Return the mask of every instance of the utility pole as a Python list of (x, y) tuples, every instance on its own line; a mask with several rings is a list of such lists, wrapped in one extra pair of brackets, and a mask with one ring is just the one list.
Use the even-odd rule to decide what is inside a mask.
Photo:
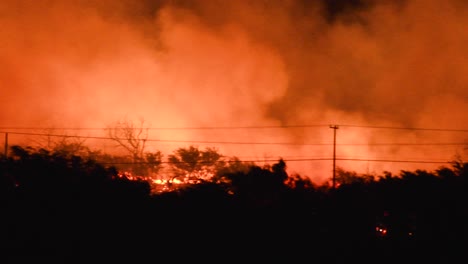
[(5, 132), (5, 145), (4, 152), (5, 158), (7, 158), (8, 152), (8, 132)]
[(334, 131), (333, 142), (333, 172), (332, 185), (334, 191), (336, 187), (336, 132), (339, 127), (338, 125), (330, 125), (330, 129), (331, 127)]

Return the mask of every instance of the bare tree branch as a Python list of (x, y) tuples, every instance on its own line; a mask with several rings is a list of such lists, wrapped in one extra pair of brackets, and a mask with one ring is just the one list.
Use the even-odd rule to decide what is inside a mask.
[(148, 135), (148, 128), (144, 126), (145, 121), (141, 118), (137, 126), (132, 122), (126, 119), (117, 121), (113, 124), (109, 125), (106, 129), (109, 137), (114, 141), (121, 147), (130, 153), (134, 161), (135, 162), (143, 158), (143, 156)]

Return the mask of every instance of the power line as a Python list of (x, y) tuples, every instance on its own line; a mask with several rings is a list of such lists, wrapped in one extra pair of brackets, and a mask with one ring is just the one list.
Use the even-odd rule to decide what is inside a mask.
[(105, 140), (114, 139), (110, 137), (86, 136), (72, 135), (47, 134), (43, 133), (35, 133), (19, 132), (15, 132), (7, 131), (9, 132), (1, 131), (0, 132), (1, 133), (6, 133), (20, 135), (40, 136), (56, 137), (71, 138), (75, 138), (94, 139), (107, 139)]
[[(278, 129), (301, 128), (325, 128), (330, 126), (326, 124), (306, 124), (304, 125), (288, 125), (266, 126), (223, 126), (191, 127), (147, 127), (139, 128), (137, 129), (160, 130), (219, 130), (242, 129)], [(341, 124), (337, 124), (338, 126), (354, 128), (386, 129), (403, 130), (435, 131), (444, 132), (468, 132), (468, 129), (437, 128), (417, 127), (409, 127), (387, 126), (359, 125)], [(0, 127), (0, 129), (7, 130), (102, 130), (113, 129), (108, 127), (41, 127), (22, 127), (6, 126), (4, 127)]]
[[(304, 143), (282, 142), (252, 142), (230, 141), (213, 141), (191, 140), (183, 140), (161, 139), (134, 139), (137, 140), (149, 142), (162, 142), (185, 143), (215, 144), (223, 144), (246, 145), (285, 145), (308, 146), (330, 146), (334, 145), (339, 146), (457, 146), (468, 145), (468, 142), (446, 142), (424, 143)], [(41, 136), (52, 137), (75, 138), (88, 139), (111, 140), (127, 140), (124, 138), (115, 138), (109, 137), (89, 136), (71, 135), (57, 134), (33, 133), (26, 132), (22, 132), (0, 131), (0, 133), (4, 133), (20, 135)]]
[[(452, 161), (438, 161), (416, 160), (402, 160), (380, 159), (373, 159), (351, 158), (336, 158), (336, 160), (347, 161), (353, 161), (376, 162), (380, 162), (403, 163), (414, 163), (437, 164), (445, 164), (452, 163)], [(224, 162), (228, 163), (241, 162), (245, 163), (266, 162), (277, 162), (281, 159), (254, 159), (252, 160), (228, 160), (216, 161), (219, 163)], [(288, 162), (323, 161), (329, 161), (334, 159), (332, 158), (305, 158), (301, 159), (282, 159), (283, 161)], [(155, 164), (148, 162), (103, 162), (100, 164)], [(161, 161), (161, 164), (165, 164), (184, 163), (183, 161), (178, 162), (166, 161)]]
[[(222, 160), (215, 162), (218, 163), (223, 163), (223, 162), (227, 163), (231, 163), (240, 162), (245, 163), (266, 162), (277, 162), (281, 159), (259, 159), (257, 160)], [(281, 160), (289, 162), (300, 161), (317, 161), (332, 160), (329, 158), (306, 158), (302, 159), (283, 159)], [(145, 162), (104, 162), (100, 164), (153, 164), (155, 163)], [(184, 161), (180, 161), (176, 162), (172, 161), (161, 161), (162, 164), (172, 164), (185, 163)], [(213, 163), (211, 162), (205, 162), (201, 161), (198, 163)]]
[[(196, 127), (139, 127), (134, 129), (153, 130), (215, 130), (238, 129), (267, 129), (300, 128), (327, 127), (326, 124), (313, 124), (309, 125), (290, 125), (268, 126), (218, 126)], [(0, 129), (11, 130), (105, 130), (112, 129), (112, 127), (51, 127), (11, 127), (5, 126), (7, 127), (0, 127)]]
[(468, 145), (468, 142), (440, 142), (436, 143), (367, 143), (369, 144), (363, 143), (352, 143), (348, 144), (348, 143), (341, 144), (337, 144), (337, 145), (342, 146), (389, 146), (387, 145), (393, 146), (397, 145), (398, 146), (437, 146), (441, 145), (445, 146), (456, 145)]
[(100, 128), (94, 127), (96, 128), (88, 127), (81, 127), (83, 128), (75, 127), (12, 127), (7, 126), (3, 127), (0, 127), (0, 129), (5, 130), (104, 130), (107, 128)]
[(339, 126), (346, 127), (364, 128), (381, 129), (386, 129), (405, 130), (411, 130), (430, 131), (450, 132), (468, 132), (468, 129), (459, 129), (439, 128), (432, 128), (412, 127), (402, 127), (382, 126), (376, 126), (356, 125), (341, 125)]
[(348, 158), (337, 158), (337, 160), (350, 161), (356, 161), (375, 162), (383, 162), (402, 163), (419, 163), (438, 164), (444, 164), (451, 163), (451, 161), (435, 161), (415, 160), (400, 160), (380, 159), (368, 159)]
[[(442, 164), (451, 163), (448, 161), (438, 161), (416, 160), (402, 160), (380, 159), (374, 159), (352, 158), (336, 158), (335, 156), (332, 158), (311, 158), (289, 159), (282, 159), (289, 162), (300, 161), (318, 161), (331, 160), (354, 161), (377, 162), (386, 162), (409, 163), (421, 163)], [(37, 133), (8, 132), (1, 131), (0, 133), (5, 133), (6, 138), (8, 134), (32, 135), (41, 136), (49, 136), (64, 137), (77, 138), (81, 138), (104, 139), (111, 140), (114, 138), (106, 137), (78, 136), (45, 134)], [(278, 159), (266, 159), (262, 160), (238, 160), (244, 162), (269, 162), (278, 161)], [(434, 143), (437, 144), (454, 144), (452, 145), (467, 144), (465, 143)], [(197, 142), (195, 141), (180, 141), (166, 140), (169, 142)], [(210, 142), (213, 143), (235, 143), (233, 142)], [(164, 141), (162, 140), (152, 140), (148, 139), (145, 141)], [(114, 164), (127, 164), (125, 163), (111, 163)], [(251, 142), (248, 144), (256, 144)], [(429, 143), (424, 143), (425, 146)], [(244, 141), (243, 144), (247, 144)], [(240, 141), (236, 143), (241, 143)], [(399, 142), (395, 144), (400, 144)]]

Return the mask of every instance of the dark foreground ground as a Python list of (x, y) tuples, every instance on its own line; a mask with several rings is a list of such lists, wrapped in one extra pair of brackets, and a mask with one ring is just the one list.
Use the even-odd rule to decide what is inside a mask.
[(107, 204), (101, 201), (88, 204), (38, 205), (39, 201), (29, 201), (14, 208), (4, 208), (2, 215), (2, 263), (128, 263), (178, 263), (201, 262), (226, 263), (354, 263), (463, 263), (461, 259), (466, 259), (464, 235), (465, 230), (460, 229), (460, 236), (448, 236), (434, 232), (426, 236), (394, 234), (379, 236), (371, 225), (354, 221), (357, 217), (334, 213), (324, 215), (291, 209), (269, 209), (255, 210), (243, 208), (182, 206), (178, 205), (152, 206), (123, 201), (119, 204)]
[(460, 263), (467, 263), (466, 247), (468, 206), (466, 196), (468, 163), (455, 163), (453, 168), (441, 169), (434, 173), (422, 171), (404, 172), (399, 176), (386, 175), (376, 180), (349, 175), (348, 183), (344, 182), (336, 189), (322, 188), (300, 178), (287, 176), (284, 161), (265, 168), (253, 166), (247, 171), (222, 174), (229, 181), (216, 181), (200, 183), (153, 196), (148, 182), (131, 181), (117, 176), (115, 169), (102, 166), (94, 161), (44, 151), (32, 152), (27, 149), (13, 148), (15, 154), (0, 160), (0, 263), (222, 263)]

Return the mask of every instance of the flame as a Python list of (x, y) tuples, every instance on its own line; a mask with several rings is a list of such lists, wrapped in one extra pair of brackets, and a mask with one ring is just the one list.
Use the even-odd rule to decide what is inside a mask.
[(387, 228), (381, 226), (377, 226), (376, 229), (377, 235), (382, 236), (386, 236), (388, 231)]
[(117, 178), (124, 179), (132, 181), (145, 181), (149, 183), (151, 187), (152, 193), (159, 193), (172, 191), (177, 189), (183, 186), (196, 184), (200, 184), (204, 181), (208, 181), (212, 179), (214, 175), (214, 173), (205, 170), (201, 170), (196, 172), (188, 173), (181, 177), (174, 178), (168, 179), (156, 179), (152, 177), (148, 176), (140, 176), (134, 175), (130, 172), (126, 171), (119, 172), (117, 175)]

